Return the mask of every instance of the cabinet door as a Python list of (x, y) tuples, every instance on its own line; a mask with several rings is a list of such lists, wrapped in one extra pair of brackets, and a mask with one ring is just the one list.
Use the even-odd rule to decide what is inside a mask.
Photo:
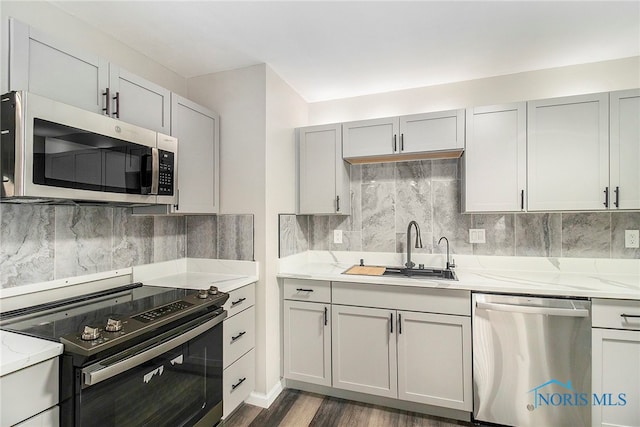
[(371, 157), (389, 155), (399, 152), (398, 130), (399, 126), (399, 119), (396, 117), (344, 123), (342, 126), (343, 138), (343, 158)]
[(101, 114), (106, 107), (106, 97), (104, 93), (108, 84), (108, 63), (105, 59), (82, 51), (54, 38), (39, 32), (22, 23), (11, 19), (9, 25), (11, 34), (9, 52), (9, 90), (24, 90), (90, 111)]
[(298, 170), (298, 213), (303, 214), (350, 214), (349, 173), (350, 165), (342, 160), (342, 140), (341, 125), (326, 125), (309, 127), (298, 129), (298, 160), (297, 164)]
[(611, 163), (610, 170), (611, 187), (613, 191), (611, 207), (622, 209), (640, 209), (640, 89), (615, 92), (610, 94), (610, 159)]
[(336, 305), (332, 305), (332, 339), (333, 387), (348, 390), (395, 398), (397, 397), (397, 373), (395, 317), (395, 310), (389, 310)]
[(284, 376), (289, 379), (298, 380), (321, 385), (331, 386), (331, 342), (330, 305), (324, 304), (285, 300), (284, 305)]
[(607, 208), (606, 194), (609, 190), (609, 132), (608, 93), (603, 93), (528, 102), (528, 210), (601, 210)]
[(171, 92), (167, 89), (148, 81), (113, 64), (110, 64), (110, 75), (109, 82), (111, 102), (110, 111), (113, 117), (139, 126), (166, 134), (170, 134), (170, 102)]
[(399, 144), (399, 151), (403, 153), (414, 153), (428, 151), (440, 151), (461, 150), (464, 148), (465, 134), (465, 122), (464, 124), (465, 111), (461, 109), (447, 111), (405, 116), (399, 117), (399, 127), (400, 131)]
[(464, 165), (465, 212), (510, 212), (524, 210), (524, 194), (526, 183), (526, 102), (511, 104), (471, 108), (467, 110), (466, 119), (467, 127), (465, 152), (463, 157)]
[(178, 205), (174, 212), (185, 214), (217, 213), (219, 209), (219, 116), (213, 112), (178, 95), (172, 94), (171, 115), (171, 135), (178, 138)]
[(470, 317), (398, 311), (398, 399), (468, 411), (472, 410), (471, 342)]
[[(606, 426), (610, 427), (631, 426), (636, 427), (640, 426), (640, 331), (628, 331), (593, 328), (592, 333), (592, 393), (601, 398), (605, 394), (611, 394), (611, 401), (606, 405), (592, 405), (592, 426)], [(626, 404), (622, 406), (614, 404), (622, 404), (619, 393), (624, 393)]]

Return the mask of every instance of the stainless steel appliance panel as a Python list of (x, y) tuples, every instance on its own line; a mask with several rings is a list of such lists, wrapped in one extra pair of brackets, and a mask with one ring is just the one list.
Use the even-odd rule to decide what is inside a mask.
[(591, 332), (590, 301), (579, 300), (474, 294), (472, 298), (473, 310), (473, 358), (474, 416), (476, 420), (512, 426), (531, 427), (587, 426), (591, 424), (590, 406), (583, 397), (590, 398), (591, 388)]

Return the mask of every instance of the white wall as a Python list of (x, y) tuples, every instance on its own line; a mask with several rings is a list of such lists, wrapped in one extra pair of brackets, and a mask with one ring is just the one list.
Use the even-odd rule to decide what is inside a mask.
[(280, 381), (281, 368), (281, 324), (280, 320), (281, 310), (281, 301), (280, 290), (276, 276), (278, 263), (279, 235), (278, 213), (295, 213), (295, 184), (296, 180), (295, 169), (295, 137), (294, 128), (306, 125), (308, 118), (308, 104), (267, 65), (266, 70), (266, 158), (266, 242), (265, 309), (266, 359), (266, 374), (267, 392)]
[(469, 107), (565, 96), (586, 93), (600, 92), (640, 87), (640, 56), (622, 59), (514, 74), (468, 81), (391, 92), (315, 103), (309, 105), (309, 125), (349, 121)]
[[(58, 39), (100, 56), (144, 78), (181, 95), (186, 97), (186, 79), (119, 41), (61, 10), (49, 2), (37, 1), (9, 1), (1, 0), (0, 5), (0, 16), (2, 20), (2, 39), (6, 38), (8, 31), (6, 25), (8, 17), (13, 17), (24, 23), (32, 26), (40, 31)], [(6, 76), (1, 76), (2, 81), (5, 82)], [(3, 51), (3, 61), (5, 56)]]

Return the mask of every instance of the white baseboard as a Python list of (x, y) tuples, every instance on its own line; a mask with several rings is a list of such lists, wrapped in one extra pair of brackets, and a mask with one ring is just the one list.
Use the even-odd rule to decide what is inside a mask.
[(256, 406), (264, 408), (269, 408), (271, 405), (283, 390), (282, 380), (279, 380), (274, 386), (267, 394), (259, 393), (255, 392), (251, 392), (249, 396), (245, 401), (245, 403)]

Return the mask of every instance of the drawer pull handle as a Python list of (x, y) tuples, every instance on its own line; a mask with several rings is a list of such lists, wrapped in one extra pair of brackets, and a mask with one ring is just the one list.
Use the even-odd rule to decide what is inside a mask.
[(231, 305), (232, 307), (241, 303), (247, 299), (243, 297), (235, 301), (232, 301)]
[(626, 318), (640, 318), (640, 315), (626, 314), (624, 313), (620, 315), (621, 317)]
[(245, 332), (247, 331), (242, 331), (244, 332), (241, 332), (237, 335), (232, 337), (231, 340), (231, 342), (234, 342), (240, 338), (247, 333)]
[(234, 390), (242, 384), (246, 379), (246, 377), (242, 377), (237, 383), (232, 385), (232, 390)]
[(297, 288), (296, 290), (299, 292), (312, 292), (315, 290), (311, 289)]

